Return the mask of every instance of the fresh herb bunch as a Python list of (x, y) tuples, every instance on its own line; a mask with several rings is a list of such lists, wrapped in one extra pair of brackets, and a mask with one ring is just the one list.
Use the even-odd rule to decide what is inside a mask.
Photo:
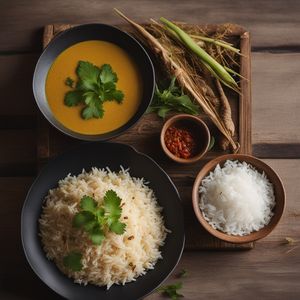
[(104, 114), (103, 102), (108, 101), (115, 101), (120, 104), (123, 101), (124, 95), (121, 90), (117, 90), (116, 85), (118, 79), (117, 75), (109, 64), (105, 64), (100, 68), (87, 61), (79, 61), (76, 69), (76, 73), (79, 78), (74, 88), (74, 80), (69, 77), (65, 80), (65, 84), (73, 89), (67, 92), (64, 99), (64, 104), (70, 107), (81, 104), (85, 105), (81, 112), (82, 119), (102, 118)]
[[(73, 217), (73, 227), (80, 228), (87, 232), (89, 237), (93, 244), (100, 245), (105, 238), (104, 230), (107, 229), (119, 235), (123, 234), (125, 232), (126, 224), (121, 222), (120, 219), (122, 211), (121, 205), (121, 199), (114, 190), (108, 190), (104, 196), (103, 203), (100, 207), (93, 198), (89, 196), (84, 196), (81, 198), (80, 205), (81, 210)], [(64, 257), (63, 262), (64, 266), (74, 271), (80, 271), (82, 268), (81, 260), (82, 254), (75, 251), (70, 253)]]
[(186, 113), (194, 115), (198, 115), (200, 111), (198, 106), (192, 102), (188, 95), (184, 94), (182, 90), (176, 85), (176, 77), (173, 77), (168, 88), (161, 91), (156, 84), (154, 98), (147, 112), (156, 112), (160, 117), (165, 118), (168, 112), (173, 111)]
[(121, 200), (114, 190), (109, 190), (105, 193), (104, 198), (103, 205), (98, 206), (96, 201), (91, 197), (87, 196), (83, 196), (81, 200), (80, 205), (81, 211), (76, 214), (73, 219), (73, 226), (77, 228), (81, 228), (89, 234), (89, 238), (93, 243), (100, 246), (105, 237), (104, 233), (104, 229), (107, 228), (111, 231), (117, 234), (123, 234), (125, 230), (126, 224), (119, 221), (121, 215), (122, 209), (120, 206)]
[(179, 282), (174, 284), (160, 287), (157, 291), (162, 293), (164, 294), (173, 300), (176, 300), (182, 297), (184, 297), (183, 295), (178, 293), (178, 292), (182, 287), (182, 282)]

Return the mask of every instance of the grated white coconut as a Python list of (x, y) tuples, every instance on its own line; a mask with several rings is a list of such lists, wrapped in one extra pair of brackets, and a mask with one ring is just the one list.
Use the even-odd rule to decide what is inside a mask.
[[(65, 179), (59, 181), (57, 188), (50, 190), (47, 196), (40, 220), (40, 232), (43, 245), (48, 258), (54, 261), (60, 270), (78, 283), (83, 284), (91, 283), (96, 285), (109, 287), (114, 284), (123, 284), (135, 280), (139, 276), (145, 274), (149, 269), (153, 269), (158, 259), (162, 258), (159, 247), (163, 245), (167, 233), (161, 213), (162, 209), (158, 204), (153, 191), (145, 183), (143, 179), (131, 177), (128, 171), (123, 169), (117, 173), (102, 169), (93, 168), (91, 172), (83, 172), (77, 176), (68, 175)], [(105, 192), (110, 189), (114, 190), (122, 200), (122, 213), (120, 221), (126, 223), (126, 229), (124, 235), (118, 235), (112, 232), (106, 232), (106, 237), (100, 246), (92, 244), (85, 232), (72, 226), (73, 217), (78, 211), (81, 198), (85, 195), (92, 196), (101, 204)], [(63, 258), (72, 251), (79, 251), (82, 255), (83, 270), (75, 273), (63, 265)]]
[(272, 185), (264, 173), (260, 173), (252, 166), (245, 162), (233, 161), (227, 160), (222, 168), (218, 165), (210, 174), (203, 179), (199, 189), (200, 196), (199, 205), (204, 217), (212, 227), (228, 234), (242, 236), (258, 230), (262, 228), (269, 223), (273, 214), (272, 210), (275, 205), (275, 201), (274, 190)]

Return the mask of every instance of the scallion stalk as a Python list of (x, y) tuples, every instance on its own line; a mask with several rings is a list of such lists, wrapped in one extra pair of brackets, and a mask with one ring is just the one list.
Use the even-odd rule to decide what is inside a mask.
[(209, 67), (208, 69), (213, 71), (213, 75), (223, 83), (230, 88), (238, 92), (238, 85), (232, 77), (221, 64), (220, 64), (203, 49), (185, 32), (173, 23), (162, 17), (161, 16), (160, 20), (169, 30), (176, 34), (177, 38), (189, 49), (193, 52), (201, 59), (205, 66)]

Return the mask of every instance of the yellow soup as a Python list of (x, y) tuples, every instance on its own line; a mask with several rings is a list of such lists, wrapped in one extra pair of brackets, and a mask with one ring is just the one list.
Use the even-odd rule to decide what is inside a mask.
[[(120, 127), (129, 121), (136, 112), (140, 103), (142, 91), (140, 79), (137, 67), (132, 59), (123, 49), (116, 45), (108, 42), (92, 40), (90, 41), (81, 42), (70, 47), (61, 53), (55, 60), (48, 73), (46, 83), (46, 96), (50, 107), (56, 119), (66, 127), (76, 132), (84, 134), (100, 134), (109, 132)], [(77, 81), (76, 68), (80, 60), (84, 61), (88, 61), (100, 68), (103, 64), (110, 64), (112, 68), (118, 75), (117, 89), (124, 93), (124, 98), (121, 105), (114, 101), (105, 102), (103, 105), (105, 111), (103, 118), (96, 119), (94, 118), (87, 120), (82, 119), (80, 114), (84, 105), (69, 107), (64, 104), (65, 93), (71, 90), (65, 83), (66, 78), (69, 77)]]

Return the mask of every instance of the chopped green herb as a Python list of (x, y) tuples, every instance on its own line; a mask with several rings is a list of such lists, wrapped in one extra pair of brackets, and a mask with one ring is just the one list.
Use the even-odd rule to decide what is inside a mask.
[(199, 106), (198, 106), (192, 102), (188, 95), (183, 94), (182, 90), (175, 85), (176, 77), (173, 77), (168, 88), (162, 91), (161, 91), (156, 84), (155, 94), (154, 98), (147, 112), (157, 112), (158, 116), (165, 118), (168, 112), (173, 111), (186, 113), (194, 115), (198, 115), (200, 111)]
[(83, 266), (81, 262), (82, 256), (82, 254), (78, 252), (74, 251), (72, 253), (71, 251), (68, 255), (63, 258), (63, 263), (65, 267), (70, 269), (75, 272), (79, 271), (81, 270)]
[(105, 237), (104, 230), (106, 228), (115, 233), (120, 235), (125, 232), (126, 224), (119, 221), (122, 212), (121, 203), (121, 199), (114, 190), (108, 190), (105, 194), (103, 204), (99, 207), (97, 203), (93, 198), (88, 196), (84, 196), (81, 198), (80, 205), (81, 211), (76, 214), (73, 219), (73, 226), (77, 228), (81, 228), (87, 232), (91, 241), (97, 245), (101, 245), (101, 244)]
[(160, 287), (157, 291), (162, 293), (164, 294), (173, 300), (176, 300), (182, 297), (184, 297), (183, 295), (178, 293), (178, 292), (182, 287), (182, 283), (181, 282), (171, 285), (164, 286)]
[(74, 89), (66, 93), (64, 100), (65, 105), (70, 106), (76, 106), (82, 103), (84, 106), (81, 112), (82, 119), (102, 118), (104, 114), (103, 102), (108, 101), (115, 101), (120, 104), (123, 101), (124, 93), (116, 88), (116, 84), (118, 80), (117, 74), (114, 72), (109, 64), (105, 64), (100, 68), (87, 61), (79, 61), (76, 69), (76, 73), (79, 78), (74, 88), (74, 82), (69, 76), (64, 83)]
[(65, 84), (70, 87), (73, 88), (74, 80), (72, 78), (68, 77), (67, 77), (65, 81)]
[(188, 273), (187, 270), (183, 269), (178, 273), (177, 277), (179, 278), (183, 278), (187, 277)]

